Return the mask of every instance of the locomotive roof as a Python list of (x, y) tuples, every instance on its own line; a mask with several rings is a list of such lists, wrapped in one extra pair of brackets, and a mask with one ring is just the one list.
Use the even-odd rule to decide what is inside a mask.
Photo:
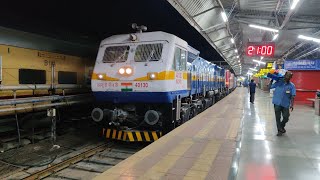
[[(173, 42), (177, 44), (186, 48), (188, 47), (188, 43), (180, 38), (176, 36), (165, 32), (160, 31), (157, 31), (153, 32), (149, 32), (124, 34), (116, 35), (111, 36), (101, 41), (101, 42), (100, 46), (108, 44), (114, 44), (134, 42), (141, 42), (164, 41)], [(131, 41), (130, 39), (130, 35), (133, 34), (137, 36), (138, 41)]]

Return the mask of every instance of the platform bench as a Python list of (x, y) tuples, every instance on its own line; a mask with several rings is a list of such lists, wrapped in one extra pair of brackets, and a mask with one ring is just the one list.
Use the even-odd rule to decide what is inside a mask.
[(315, 105), (315, 99), (313, 98), (307, 98), (307, 100), (312, 102), (312, 107), (316, 106)]

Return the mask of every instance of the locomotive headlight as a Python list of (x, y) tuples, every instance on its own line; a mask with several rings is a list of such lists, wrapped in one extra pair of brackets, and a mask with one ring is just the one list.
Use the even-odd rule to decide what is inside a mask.
[(119, 74), (123, 75), (125, 73), (125, 69), (124, 68), (120, 68), (118, 72), (119, 72)]
[(103, 75), (101, 74), (99, 74), (98, 76), (98, 80), (99, 78), (100, 80), (103, 79)]
[(157, 73), (148, 73), (148, 78), (151, 80), (155, 80), (157, 77)]
[(149, 76), (151, 80), (152, 78), (152, 80), (156, 78), (156, 75), (153, 73), (152, 72)]
[(126, 68), (125, 72), (127, 72), (125, 73), (129, 75), (132, 74), (132, 69), (130, 68)]

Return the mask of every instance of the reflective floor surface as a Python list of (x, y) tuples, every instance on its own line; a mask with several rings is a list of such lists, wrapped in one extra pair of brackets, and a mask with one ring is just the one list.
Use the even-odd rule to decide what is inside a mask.
[(305, 105), (295, 105), (295, 108), (291, 115), (286, 127), (287, 133), (280, 137), (276, 136), (277, 132), (273, 105), (271, 102), (272, 98), (268, 94), (258, 89), (254, 105), (249, 102), (249, 95), (244, 87), (243, 94), (247, 96), (244, 100), (245, 106), (242, 119), (242, 132), (239, 143), (240, 155), (239, 162), (237, 168), (236, 180), (292, 180), (296, 179), (307, 180), (320, 180), (320, 125), (320, 117), (315, 115), (313, 108)]

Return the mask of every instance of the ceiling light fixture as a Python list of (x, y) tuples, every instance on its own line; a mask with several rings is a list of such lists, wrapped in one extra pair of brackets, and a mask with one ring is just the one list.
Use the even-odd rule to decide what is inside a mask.
[(233, 38), (231, 38), (231, 43), (233, 43), (234, 45), (235, 42)]
[(257, 25), (250, 24), (249, 27), (250, 27), (263, 30), (275, 32), (279, 32), (279, 30), (266, 27)]
[(224, 22), (227, 22), (228, 20), (228, 18), (225, 12), (221, 12), (221, 15)]
[(252, 61), (256, 62), (260, 64), (264, 64), (265, 66), (266, 63), (261, 61), (255, 60)]
[(313, 41), (319, 43), (320, 43), (320, 39), (310, 37), (302, 35), (299, 35), (298, 38), (306, 40)]
[(291, 8), (291, 10), (295, 9), (295, 8), (297, 5), (299, 1), (300, 0), (293, 0), (290, 10)]
[(236, 48), (235, 52), (238, 53), (238, 50)]
[(248, 68), (253, 71), (257, 71), (259, 70), (252, 68)]
[(273, 41), (274, 41), (278, 38), (279, 34), (275, 34), (272, 40)]

